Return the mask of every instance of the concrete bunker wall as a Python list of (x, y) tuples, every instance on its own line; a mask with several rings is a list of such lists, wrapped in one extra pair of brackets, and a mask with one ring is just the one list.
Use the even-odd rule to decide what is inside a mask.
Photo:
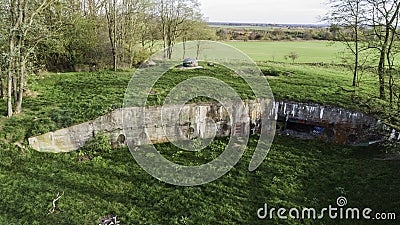
[[(198, 104), (187, 105), (181, 109), (179, 106), (164, 106), (167, 115), (179, 115), (179, 119), (178, 124), (169, 123), (169, 118), (164, 118), (168, 122), (163, 124), (161, 119), (162, 107), (156, 106), (146, 107), (146, 114), (142, 112), (143, 108), (129, 108), (116, 110), (106, 115), (100, 117), (94, 120), (67, 128), (48, 133), (35, 137), (29, 138), (29, 143), (32, 148), (39, 151), (48, 152), (67, 152), (79, 149), (91, 138), (100, 133), (104, 133), (109, 135), (111, 146), (116, 147), (128, 144), (125, 135), (129, 133), (129, 137), (133, 137), (131, 141), (135, 145), (149, 144), (149, 140), (153, 143), (161, 143), (169, 141), (165, 133), (165, 129), (175, 136), (180, 138), (189, 140), (195, 138), (211, 138), (215, 136), (229, 136), (233, 131), (233, 135), (241, 136), (251, 133), (257, 133), (261, 126), (260, 121), (262, 109), (266, 105), (253, 101), (247, 101), (243, 107), (234, 104), (227, 106), (233, 109), (233, 118), (231, 118), (225, 108), (220, 103)], [(123, 125), (123, 117), (128, 114), (140, 122), (132, 119), (130, 125)], [(244, 108), (247, 108), (251, 115), (246, 114)], [(232, 124), (231, 120), (237, 122)]]
[[(385, 130), (385, 125), (376, 119), (364, 114), (336, 107), (303, 103), (278, 101), (269, 103), (273, 105), (273, 109), (266, 113), (276, 116), (278, 122), (277, 131), (294, 136), (321, 139), (319, 140), (340, 144), (369, 144), (383, 139)], [(177, 106), (168, 106), (167, 111), (172, 115), (179, 115), (179, 124), (175, 125), (160, 124), (161, 109), (157, 106), (147, 107), (146, 118), (137, 118), (145, 121), (144, 125), (148, 133), (143, 133), (143, 127), (135, 127), (134, 123), (124, 131), (133, 133), (134, 141), (136, 145), (146, 144), (148, 139), (153, 143), (160, 143), (168, 141), (163, 129), (174, 129), (175, 134), (182, 138), (190, 139), (198, 137), (205, 138), (216, 136), (224, 136), (235, 135), (258, 134), (262, 126), (261, 121), (262, 113), (262, 105), (254, 101), (247, 101), (244, 106), (248, 108), (249, 115), (245, 115), (240, 109), (234, 114), (236, 123), (232, 124), (226, 110), (221, 104), (215, 103), (186, 105), (182, 110)], [(117, 110), (91, 121), (35, 137), (29, 138), (29, 145), (36, 150), (46, 152), (67, 152), (79, 149), (91, 138), (101, 132), (109, 135), (111, 144), (115, 147), (128, 144), (122, 126), (123, 110), (129, 110), (132, 116), (141, 115), (139, 108), (130, 108)], [(400, 134), (394, 130), (393, 137), (400, 139)]]
[(386, 131), (385, 129), (385, 125), (378, 120), (365, 114), (331, 106), (327, 106), (316, 104), (289, 102), (277, 102), (278, 114), (278, 131), (295, 136), (310, 138), (316, 138), (328, 142), (339, 144), (347, 144), (351, 145), (370, 144), (382, 140)]

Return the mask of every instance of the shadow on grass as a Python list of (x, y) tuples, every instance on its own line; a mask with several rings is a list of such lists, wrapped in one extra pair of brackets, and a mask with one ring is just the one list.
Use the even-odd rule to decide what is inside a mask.
[[(250, 138), (249, 148), (240, 162), (228, 173), (220, 179), (205, 185), (194, 187), (177, 187), (163, 183), (150, 176), (138, 166), (127, 149), (121, 149), (86, 162), (77, 162), (77, 153), (57, 154), (47, 154), (32, 152), (23, 156), (12, 151), (1, 152), (0, 175), (2, 182), (0, 192), (0, 223), (6, 219), (16, 224), (38, 223), (43, 224), (93, 224), (101, 217), (113, 213), (119, 216), (122, 224), (263, 224), (267, 223), (280, 224), (313, 224), (322, 222), (326, 224), (351, 224), (355, 221), (340, 221), (326, 220), (320, 221), (300, 220), (258, 220), (256, 211), (266, 203), (272, 207), (298, 208), (307, 207), (323, 208), (331, 205), (335, 206), (337, 198), (342, 195), (348, 198), (350, 207), (369, 207), (373, 209), (391, 212), (399, 212), (400, 198), (398, 190), (400, 180), (396, 175), (400, 167), (398, 162), (373, 161), (374, 153), (363, 154), (362, 149), (356, 149), (282, 137), (277, 137), (268, 157), (256, 171), (250, 173), (247, 169), (256, 144), (256, 138)], [(65, 192), (64, 196), (57, 202), (57, 208), (54, 214), (46, 215), (57, 192)]]

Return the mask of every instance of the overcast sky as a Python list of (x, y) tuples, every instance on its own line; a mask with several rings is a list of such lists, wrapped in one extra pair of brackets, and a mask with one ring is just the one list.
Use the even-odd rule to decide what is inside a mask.
[(290, 23), (301, 24), (320, 23), (318, 17), (323, 16), (327, 10), (326, 5), (327, 0), (199, 0), (201, 4), (201, 8), (204, 15), (211, 22), (245, 22), (268, 23)]

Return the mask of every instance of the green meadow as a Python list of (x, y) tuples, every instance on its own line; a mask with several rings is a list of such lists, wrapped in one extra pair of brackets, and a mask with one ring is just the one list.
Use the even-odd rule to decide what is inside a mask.
[(271, 41), (255, 42), (238, 42), (224, 42), (238, 49), (249, 55), (253, 60), (258, 61), (292, 62), (292, 59), (286, 59), (284, 58), (292, 52), (297, 53), (298, 57), (295, 61), (297, 63), (321, 63), (336, 64), (342, 62), (343, 52), (345, 48), (343, 44), (338, 42), (320, 41), (283, 41), (275, 42)]
[[(327, 144), (314, 141), (299, 140), (287, 137), (276, 137), (270, 153), (267, 158), (255, 172), (248, 172), (248, 165), (258, 140), (258, 137), (252, 137), (244, 156), (232, 170), (216, 181), (201, 186), (191, 187), (178, 187), (161, 182), (147, 174), (135, 161), (127, 148), (110, 150), (103, 138), (97, 138), (96, 142), (77, 152), (59, 154), (39, 153), (32, 150), (25, 150), (1, 144), (0, 160), (0, 224), (97, 224), (100, 218), (109, 215), (117, 215), (121, 224), (297, 224), (354, 224), (355, 220), (333, 220), (327, 217), (321, 220), (299, 219), (281, 220), (277, 218), (261, 220), (257, 218), (257, 210), (267, 204), (271, 207), (297, 208), (312, 207), (319, 211), (331, 205), (336, 206), (337, 197), (344, 196), (348, 199), (348, 207), (371, 208), (374, 212), (400, 212), (400, 198), (398, 173), (400, 166), (398, 162), (375, 160), (380, 155), (377, 149), (354, 148)], [(217, 139), (207, 148), (192, 156), (186, 156), (172, 144), (164, 144), (156, 146), (165, 157), (190, 165), (197, 161), (201, 162), (208, 161), (220, 154), (227, 144), (227, 139)], [(53, 207), (52, 203), (58, 194), (63, 196), (56, 202), (54, 212), (49, 213)], [(360, 220), (364, 224), (376, 224), (376, 220)], [(396, 224), (395, 221), (383, 221), (378, 224)], [(84, 158), (85, 154), (89, 154), (90, 158)]]

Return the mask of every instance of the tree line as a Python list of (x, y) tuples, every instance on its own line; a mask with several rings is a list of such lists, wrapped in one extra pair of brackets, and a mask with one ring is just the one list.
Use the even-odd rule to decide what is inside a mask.
[(216, 27), (216, 32), (218, 39), (226, 41), (229, 40), (256, 41), (286, 41), (309, 40), (317, 40), (336, 41), (340, 41), (340, 36), (337, 35), (337, 27), (319, 27), (321, 28), (313, 27), (288, 27), (266, 28), (240, 28), (236, 27), (228, 28), (220, 28)]
[(388, 100), (390, 104), (390, 111), (397, 106), (397, 117), (400, 113), (400, 87), (398, 82), (400, 79), (400, 75), (398, 55), (400, 51), (399, 21), (400, 17), (400, 0), (331, 0), (329, 4), (330, 10), (324, 19), (332, 25), (330, 26), (336, 28), (337, 34), (350, 52), (353, 66), (353, 86), (359, 85), (359, 77), (365, 68), (372, 68), (376, 73), (379, 80), (379, 98), (382, 100)]
[(197, 0), (1, 0), (0, 11), (0, 49), (1, 53), (0, 62), (0, 98), (7, 97), (7, 114), (10, 118), (14, 114), (21, 113), (24, 91), (27, 87), (27, 76), (38, 71), (75, 71), (86, 70), (90, 71), (111, 68), (116, 71), (120, 68), (131, 68), (143, 61), (158, 48), (172, 46), (178, 41), (184, 41), (194, 39), (213, 39), (213, 36), (203, 18)]

